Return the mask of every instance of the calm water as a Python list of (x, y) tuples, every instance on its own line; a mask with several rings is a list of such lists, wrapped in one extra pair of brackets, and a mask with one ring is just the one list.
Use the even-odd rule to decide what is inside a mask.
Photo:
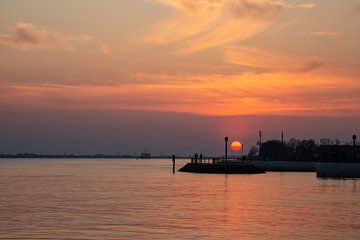
[[(171, 160), (45, 160), (0, 160), (0, 238), (5, 239), (173, 239), (352, 239), (360, 239), (360, 182), (353, 180), (318, 180), (314, 173), (269, 173), (265, 175), (201, 175), (185, 173), (171, 174)], [(185, 161), (177, 161), (179, 168)]]

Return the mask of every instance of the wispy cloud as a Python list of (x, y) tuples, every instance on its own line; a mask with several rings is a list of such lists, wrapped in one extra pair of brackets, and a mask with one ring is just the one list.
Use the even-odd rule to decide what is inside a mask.
[(0, 34), (0, 44), (6, 46), (14, 48), (26, 50), (37, 49), (50, 49), (54, 48), (67, 49), (72, 49), (75, 43), (84, 43), (89, 41), (91, 37), (85, 34), (73, 35), (66, 34), (59, 31), (50, 30), (36, 26), (30, 23), (19, 22), (21, 23), (17, 23), (16, 27), (13, 32), (5, 34)]
[(245, 16), (257, 18), (272, 18), (277, 16), (278, 14), (286, 5), (283, 4), (279, 2), (268, 1), (264, 1), (238, 0), (239, 1), (234, 1), (230, 3), (231, 8), (233, 13), (236, 17), (240, 17), (240, 18)]
[(282, 3), (269, 0), (195, 0), (191, 1), (175, 0), (159, 0), (159, 2), (173, 8), (174, 12), (172, 16), (155, 26), (149, 37), (150, 41), (161, 44), (169, 44), (173, 43), (178, 45), (181, 52), (193, 52), (221, 46), (246, 39), (268, 28), (276, 19), (286, 6)]
[(156, 25), (152, 30), (147, 39), (154, 43), (163, 44), (174, 44), (180, 53), (189, 53), (219, 47), (244, 40), (250, 38), (272, 26), (279, 18), (284, 10), (292, 8), (304, 8), (308, 9), (316, 7), (314, 3), (300, 3), (290, 4), (284, 1), (266, 0), (163, 0), (156, 0), (156, 1), (169, 7), (174, 10), (173, 14), (168, 18)]
[(309, 3), (299, 3), (287, 4), (287, 7), (292, 8), (300, 8), (311, 9), (316, 7), (316, 4), (311, 2), (307, 2)]
[(344, 35), (344, 33), (343, 32), (329, 31), (315, 31), (317, 32), (312, 32), (311, 35), (318, 36), (336, 37)]
[(313, 71), (321, 68), (325, 66), (325, 60), (323, 59), (312, 57), (297, 57), (291, 56), (284, 54), (275, 53), (256, 48), (242, 47), (238, 47), (234, 46), (226, 49), (225, 56), (227, 61), (232, 64), (236, 64), (245, 66), (262, 69), (266, 72), (290, 72), (303, 73)]
[(165, 78), (166, 83), (155, 85), (145, 83), (135, 86), (131, 85), (117, 86), (93, 86), (89, 85), (75, 86), (32, 84), (10, 84), (0, 85), (0, 89), (6, 89), (5, 93), (0, 95), (0, 108), (8, 109), (9, 105), (4, 103), (9, 103), (18, 108), (31, 108), (35, 106), (42, 109), (124, 109), (134, 109), (179, 112), (186, 112), (195, 114), (220, 116), (227, 115), (262, 114), (308, 115), (327, 115), (342, 116), (347, 115), (360, 115), (360, 99), (358, 93), (359, 89), (357, 80), (329, 75), (324, 75), (314, 72), (303, 74), (273, 73), (233, 75), (224, 77), (220, 75), (204, 75), (194, 76), (190, 75), (176, 76), (158, 75), (159, 79)]

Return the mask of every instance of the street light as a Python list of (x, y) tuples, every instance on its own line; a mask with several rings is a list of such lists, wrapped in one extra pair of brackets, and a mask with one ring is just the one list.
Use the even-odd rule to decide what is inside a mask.
[(356, 158), (356, 142), (357, 136), (355, 134), (352, 136), (353, 142), (353, 162), (355, 162)]
[(228, 153), (227, 152), (228, 142), (229, 138), (227, 137), (225, 137), (225, 162), (227, 162), (228, 156), (227, 155)]

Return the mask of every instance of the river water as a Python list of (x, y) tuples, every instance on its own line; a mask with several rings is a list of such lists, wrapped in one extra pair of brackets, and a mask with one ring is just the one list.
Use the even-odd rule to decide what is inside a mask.
[[(315, 173), (270, 173), (258, 175), (216, 175), (181, 173), (172, 174), (171, 160), (114, 160), (92, 159), (0, 159), (0, 239), (7, 239), (360, 239), (360, 182), (356, 180), (327, 180), (317, 179)], [(177, 168), (183, 165), (186, 161), (177, 161)]]

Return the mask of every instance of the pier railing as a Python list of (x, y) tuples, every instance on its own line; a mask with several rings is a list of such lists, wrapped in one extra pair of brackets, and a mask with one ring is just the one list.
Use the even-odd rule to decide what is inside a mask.
[(244, 159), (240, 157), (231, 157), (227, 158), (221, 157), (216, 158), (212, 157), (206, 157), (198, 158), (195, 157), (191, 158), (191, 163), (204, 164), (217, 164), (236, 163), (246, 163), (250, 161), (248, 159)]

